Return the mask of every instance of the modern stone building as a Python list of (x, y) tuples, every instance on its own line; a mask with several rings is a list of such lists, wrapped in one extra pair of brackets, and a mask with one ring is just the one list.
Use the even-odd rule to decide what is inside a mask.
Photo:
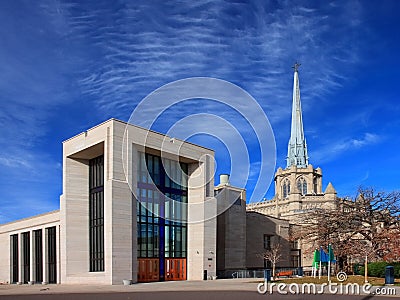
[(63, 142), (63, 190), (60, 199), (60, 210), (6, 224), (0, 225), (0, 282), (20, 283), (107, 284), (122, 284), (123, 280), (142, 282), (177, 280), (199, 280), (227, 276), (238, 270), (254, 270), (269, 267), (268, 262), (260, 255), (278, 243), (282, 248), (282, 258), (276, 267), (299, 267), (305, 262), (298, 244), (290, 241), (290, 226), (295, 223), (295, 217), (317, 207), (334, 207), (336, 203), (336, 192), (331, 184), (322, 193), (322, 172), (320, 168), (315, 169), (309, 164), (303, 128), (297, 65), (295, 65), (292, 128), (286, 169), (278, 169), (275, 176), (275, 196), (272, 200), (246, 206), (246, 191), (242, 188), (234, 187), (229, 184), (229, 176), (222, 174), (219, 186), (214, 187), (214, 151), (209, 149), (117, 120), (111, 119)]
[(244, 189), (234, 187), (229, 184), (229, 175), (220, 175), (220, 185), (215, 187), (215, 195), (218, 204), (217, 231), (217, 273), (218, 277), (229, 278), (236, 272), (246, 270), (250, 271), (263, 269), (271, 267), (271, 263), (263, 258), (263, 254), (270, 250), (276, 244), (280, 244), (282, 257), (277, 263), (277, 267), (284, 268), (291, 268), (299, 266), (299, 250), (289, 239), (289, 230), (290, 226), (289, 221), (277, 218), (256, 212), (250, 211), (246, 211), (246, 194)]
[(201, 280), (205, 270), (209, 276), (216, 276), (216, 222), (217, 206), (213, 193), (214, 151), (116, 120), (111, 119), (68, 140), (63, 143), (63, 193), (60, 198), (60, 210), (42, 215), (6, 224), (0, 226), (0, 243), (2, 251), (0, 258), (0, 281), (15, 283), (40, 282), (49, 283), (72, 283), (121, 284), (123, 280), (144, 281), (175, 280)]
[(0, 247), (2, 250), (0, 256), (0, 282), (21, 283), (35, 282), (52, 283), (60, 282), (60, 266), (59, 262), (60, 252), (60, 211), (55, 211), (14, 222), (2, 225), (0, 225)]

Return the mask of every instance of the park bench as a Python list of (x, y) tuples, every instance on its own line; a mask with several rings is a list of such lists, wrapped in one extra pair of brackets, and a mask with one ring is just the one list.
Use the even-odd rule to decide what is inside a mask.
[(277, 277), (292, 277), (293, 273), (294, 272), (290, 270), (288, 271), (281, 271), (276, 274)]

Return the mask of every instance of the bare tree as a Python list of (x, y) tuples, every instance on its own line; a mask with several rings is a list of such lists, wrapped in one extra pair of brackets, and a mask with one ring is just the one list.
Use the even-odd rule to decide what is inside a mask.
[(258, 256), (263, 258), (264, 260), (269, 261), (271, 262), (272, 266), (272, 277), (275, 277), (276, 264), (279, 262), (282, 256), (282, 247), (280, 243), (278, 242), (279, 243), (274, 243), (271, 247), (271, 248), (262, 253), (258, 254)]
[(322, 245), (331, 244), (335, 246), (335, 253), (337, 256), (345, 259), (350, 257), (360, 261), (367, 257), (370, 260), (381, 260), (388, 256), (393, 251), (392, 247), (398, 243), (398, 238), (400, 219), (400, 192), (393, 192), (389, 193), (381, 192), (377, 192), (370, 188), (368, 189), (359, 189), (358, 196), (353, 199), (348, 198), (340, 199), (336, 209), (316, 209), (301, 216), (298, 223), (302, 226), (294, 226), (292, 232), (292, 239), (298, 239), (302, 240), (304, 244), (308, 246), (311, 253), (314, 248)]
[(400, 226), (394, 227), (396, 226), (392, 226), (392, 227), (385, 231), (382, 235), (382, 245), (385, 245), (385, 247), (382, 247), (383, 257), (385, 261), (396, 262), (400, 262)]

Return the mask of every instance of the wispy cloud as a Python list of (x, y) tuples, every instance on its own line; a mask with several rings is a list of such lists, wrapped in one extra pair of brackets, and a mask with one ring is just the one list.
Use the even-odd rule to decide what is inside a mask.
[(334, 160), (343, 153), (347, 151), (355, 151), (362, 148), (374, 145), (382, 141), (383, 137), (373, 133), (364, 133), (361, 138), (348, 138), (344, 139), (334, 140), (325, 141), (325, 146), (322, 147), (311, 152), (310, 156), (312, 160), (317, 163), (322, 163)]
[[(348, 19), (357, 20), (362, 17), (359, 9), (349, 10), (347, 6), (337, 7), (332, 15), (328, 7), (297, 6), (288, 1), (277, 4), (261, 1), (250, 3), (228, 3), (220, 1), (168, 2), (155, 4), (144, 1), (135, 2), (123, 1), (113, 5), (100, 5), (95, 8), (88, 4), (74, 5), (62, 2), (51, 3), (43, 8), (53, 24), (72, 41), (87, 45), (87, 52), (92, 54), (79, 74), (79, 85), (82, 93), (89, 96), (102, 114), (126, 119), (132, 110), (145, 95), (164, 84), (179, 79), (196, 76), (208, 76), (220, 78), (236, 83), (251, 93), (260, 103), (272, 124), (277, 127), (282, 120), (288, 120), (290, 115), (292, 80), (291, 65), (297, 60), (303, 63), (301, 74), (303, 106), (306, 111), (316, 104), (324, 101), (324, 96), (341, 87), (359, 60), (357, 45), (350, 42), (360, 29), (359, 22), (348, 23)], [(191, 107), (171, 107), (170, 120), (176, 120), (176, 116), (183, 116), (198, 112)], [(226, 116), (230, 114), (215, 105), (203, 106), (205, 112)], [(139, 121), (145, 124), (149, 112)], [(167, 131), (168, 127), (157, 127), (159, 131)], [(237, 124), (240, 132), (245, 128)], [(211, 122), (208, 129), (214, 129)]]
[(11, 157), (0, 156), (0, 165), (2, 165), (6, 167), (10, 167), (15, 168), (22, 167), (28, 169), (29, 169), (31, 168), (31, 164), (27, 160), (23, 158)]
[[(132, 107), (144, 95), (163, 84), (181, 78), (193, 76), (214, 76), (238, 83), (257, 98), (272, 119), (278, 121), (288, 116), (287, 107), (290, 102), (291, 78), (290, 65), (297, 59), (304, 63), (304, 71), (301, 76), (304, 83), (304, 98), (312, 102), (320, 101), (324, 95), (341, 86), (347, 72), (358, 60), (358, 48), (350, 41), (360, 28), (359, 22), (344, 22), (344, 17), (355, 21), (361, 17), (360, 10), (350, 10), (345, 6), (336, 8), (335, 15), (330, 15), (328, 10), (309, 6), (297, 6), (290, 2), (283, 2), (278, 5), (262, 1), (251, 3), (229, 3), (214, 1), (199, 1), (195, 4), (170, 2), (156, 4), (144, 2), (125, 2), (112, 6), (101, 5), (95, 9), (90, 5), (73, 5), (61, 2), (46, 6), (46, 11), (63, 32), (69, 33), (69, 39), (88, 41), (88, 51), (94, 53), (93, 60), (89, 60), (86, 68), (82, 70), (80, 83), (83, 91), (96, 97), (100, 108), (107, 112), (113, 111), (120, 114), (123, 107)], [(327, 35), (331, 35), (334, 44), (326, 40)], [(97, 58), (102, 60), (101, 64), (96, 63)]]
[[(0, 84), (1, 96), (0, 125), (3, 130), (0, 139), (0, 174), (9, 189), (17, 191), (21, 187), (13, 186), (8, 174), (29, 181), (35, 178), (40, 184), (52, 187), (52, 195), (35, 194), (39, 202), (44, 197), (52, 197), (55, 204), (60, 191), (61, 175), (55, 162), (60, 161), (60, 141), (111, 116), (127, 120), (132, 110), (145, 95), (164, 84), (179, 79), (196, 76), (209, 76), (228, 80), (242, 87), (258, 100), (272, 124), (278, 138), (287, 141), (289, 126), (281, 126), (284, 119), (289, 125), (292, 81), (291, 65), (298, 59), (303, 65), (300, 72), (303, 107), (306, 113), (317, 105), (325, 105), (325, 97), (351, 80), (355, 68), (360, 62), (362, 43), (352, 43), (364, 29), (362, 7), (353, 0), (342, 5), (297, 5), (290, 1), (253, 1), (249, 4), (221, 1), (165, 1), (161, 2), (137, 1), (92, 1), (78, 2), (58, 0), (45, 0), (39, 5), (28, 2), (9, 2), (0, 8), (0, 35), (3, 43), (0, 49)], [(196, 111), (191, 107), (175, 107), (169, 112), (170, 116), (190, 114)], [(207, 113), (217, 113), (229, 119), (229, 113), (213, 105), (203, 106)], [(349, 140), (352, 148), (362, 147), (362, 140)], [(246, 126), (237, 122), (239, 131), (246, 133)], [(158, 130), (167, 132), (167, 126)], [(338, 152), (343, 152), (342, 147), (338, 145)]]

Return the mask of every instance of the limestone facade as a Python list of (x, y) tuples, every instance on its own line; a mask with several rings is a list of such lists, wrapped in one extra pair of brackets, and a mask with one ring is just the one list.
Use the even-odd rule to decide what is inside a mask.
[[(0, 226), (0, 249), (2, 249), (0, 257), (0, 282), (12, 282), (20, 284), (31, 282), (50, 283), (48, 282), (58, 283), (61, 281), (60, 276), (60, 264), (59, 259), (52, 270), (56, 269), (54, 274), (49, 274), (49, 258), (48, 229), (51, 228), (56, 231), (55, 250), (57, 258), (60, 254), (60, 212), (58, 210), (47, 213), (5, 224)], [(12, 237), (16, 237), (18, 246), (16, 261), (13, 262), (13, 258), (12, 254), (13, 250)], [(36, 244), (38, 240), (34, 238), (38, 232), (41, 236), (40, 243)], [(23, 236), (29, 237), (27, 245), (23, 241)], [(41, 268), (42, 272), (38, 278), (36, 270)], [(37, 265), (37, 258), (40, 254), (40, 258), (41, 265)], [(28, 252), (28, 257), (23, 255)]]
[[(202, 280), (204, 271), (210, 276), (216, 276), (216, 226), (217, 204), (213, 195), (214, 151), (203, 147), (168, 137), (162, 134), (114, 119), (111, 119), (63, 142), (63, 191), (60, 197), (60, 207), (59, 211), (6, 224), (0, 225), (0, 241), (1, 249), (5, 249), (0, 256), (0, 282), (13, 282), (11, 261), (12, 251), (11, 235), (55, 226), (57, 230), (57, 283), (70, 284), (122, 284), (123, 280), (138, 281), (137, 215), (137, 194), (139, 153), (144, 152), (165, 157), (172, 161), (184, 163), (188, 166), (187, 175), (187, 216), (186, 279), (191, 280)], [(90, 173), (89, 169), (90, 161), (99, 156), (104, 157), (104, 186), (102, 186), (104, 211), (103, 221), (104, 231), (104, 238), (101, 242), (104, 249), (100, 254), (104, 265), (100, 271), (91, 271), (89, 253), (93, 247), (89, 237), (89, 210), (94, 209), (89, 206)], [(23, 268), (21, 258), (19, 264), (19, 276), (23, 278)], [(20, 236), (18, 237), (19, 255), (23, 255)], [(34, 275), (30, 274), (29, 281), (35, 281)], [(34, 272), (34, 267), (30, 267), (30, 272)], [(31, 248), (30, 255), (35, 255)], [(45, 255), (42, 264), (46, 263)]]
[(217, 271), (219, 275), (227, 270), (239, 270), (246, 269), (246, 194), (246, 190), (231, 186), (229, 184), (223, 185), (219, 184), (215, 189), (215, 195), (217, 199), (218, 206), (217, 229)]
[(321, 168), (314, 169), (312, 165), (309, 165), (305, 168), (300, 168), (296, 166), (292, 166), (286, 169), (278, 168), (274, 178), (275, 184), (275, 196), (270, 200), (266, 200), (255, 203), (247, 204), (247, 210), (259, 212), (268, 215), (278, 218), (284, 218), (294, 223), (299, 214), (303, 214), (316, 208), (334, 209), (337, 205), (337, 193), (330, 182), (324, 192), (322, 192), (322, 172)]

